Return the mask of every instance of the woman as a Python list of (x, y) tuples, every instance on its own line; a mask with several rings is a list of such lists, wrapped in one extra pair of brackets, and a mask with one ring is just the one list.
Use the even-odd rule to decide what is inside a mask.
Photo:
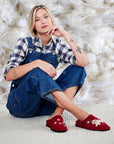
[[(93, 130), (104, 131), (111, 129), (107, 124), (91, 114), (83, 110), (75, 105), (71, 100), (83, 85), (86, 74), (84, 67), (88, 64), (88, 60), (85, 54), (75, 42), (71, 37), (69, 33), (63, 29), (57, 26), (53, 20), (52, 16), (49, 11), (48, 8), (43, 5), (38, 5), (33, 8), (30, 13), (29, 18), (29, 28), (31, 33), (33, 37), (21, 38), (18, 41), (16, 46), (14, 50), (11, 54), (4, 73), (6, 81), (12, 81), (10, 92), (8, 98), (7, 105), (6, 105), (8, 109), (11, 114), (17, 117), (31, 117), (35, 116), (48, 115), (52, 114), (50, 118), (46, 121), (46, 125), (52, 130), (58, 132), (63, 132), (67, 131), (67, 127), (63, 121), (62, 114), (65, 109), (72, 113), (77, 119), (75, 126), (80, 127), (87, 129)], [(56, 68), (59, 62), (70, 63), (70, 64), (55, 81), (54, 78), (56, 75)], [(66, 40), (70, 47), (66, 46), (58, 37), (62, 37)], [(51, 37), (56, 35), (56, 38)]]

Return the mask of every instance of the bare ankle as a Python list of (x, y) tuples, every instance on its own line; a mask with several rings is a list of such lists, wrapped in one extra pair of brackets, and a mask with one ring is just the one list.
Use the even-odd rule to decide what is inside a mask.
[(85, 116), (80, 118), (79, 120), (82, 121), (87, 118), (90, 114), (89, 114), (85, 115)]
[(50, 118), (51, 118), (57, 115), (62, 115), (63, 111), (63, 110), (58, 108), (58, 110), (57, 108), (53, 114), (52, 114)]

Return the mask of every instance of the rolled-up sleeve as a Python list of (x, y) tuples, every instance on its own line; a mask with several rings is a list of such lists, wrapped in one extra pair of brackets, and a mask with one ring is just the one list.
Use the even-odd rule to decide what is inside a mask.
[(59, 39), (58, 40), (58, 44), (57, 45), (56, 52), (58, 60), (58, 62), (65, 63), (70, 63), (76, 65), (75, 61), (76, 61), (75, 55), (74, 54), (71, 48), (64, 43)]
[(16, 45), (14, 49), (11, 53), (9, 57), (9, 59), (6, 65), (5, 70), (3, 74), (5, 79), (7, 79), (5, 77), (8, 71), (12, 68), (19, 66), (24, 60), (26, 56), (28, 51), (27, 42), (25, 38), (19, 38)]

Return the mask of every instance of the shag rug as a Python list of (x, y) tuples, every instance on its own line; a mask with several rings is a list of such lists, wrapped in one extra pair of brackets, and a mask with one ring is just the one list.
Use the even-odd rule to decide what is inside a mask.
[(97, 105), (99, 104), (93, 105), (78, 105), (78, 106), (100, 118), (111, 126), (111, 130), (110, 130), (106, 132), (102, 132), (92, 131), (76, 127), (75, 128), (75, 123), (76, 119), (72, 114), (66, 111), (64, 111), (63, 116), (64, 120), (67, 125), (68, 129), (68, 131), (64, 133), (58, 133), (51, 131), (47, 126), (46, 128), (45, 123), (49, 116), (36, 117), (32, 118), (24, 118), (26, 119), (21, 118), (17, 118), (9, 114), (9, 113), (4, 104), (1, 104), (0, 107), (0, 144), (114, 144), (114, 116), (113, 111), (114, 113), (114, 105)]

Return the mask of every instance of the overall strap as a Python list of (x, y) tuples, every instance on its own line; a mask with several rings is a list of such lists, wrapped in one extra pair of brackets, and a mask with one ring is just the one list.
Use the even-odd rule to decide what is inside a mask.
[(33, 48), (32, 38), (31, 37), (27, 37), (28, 44), (28, 48)]

